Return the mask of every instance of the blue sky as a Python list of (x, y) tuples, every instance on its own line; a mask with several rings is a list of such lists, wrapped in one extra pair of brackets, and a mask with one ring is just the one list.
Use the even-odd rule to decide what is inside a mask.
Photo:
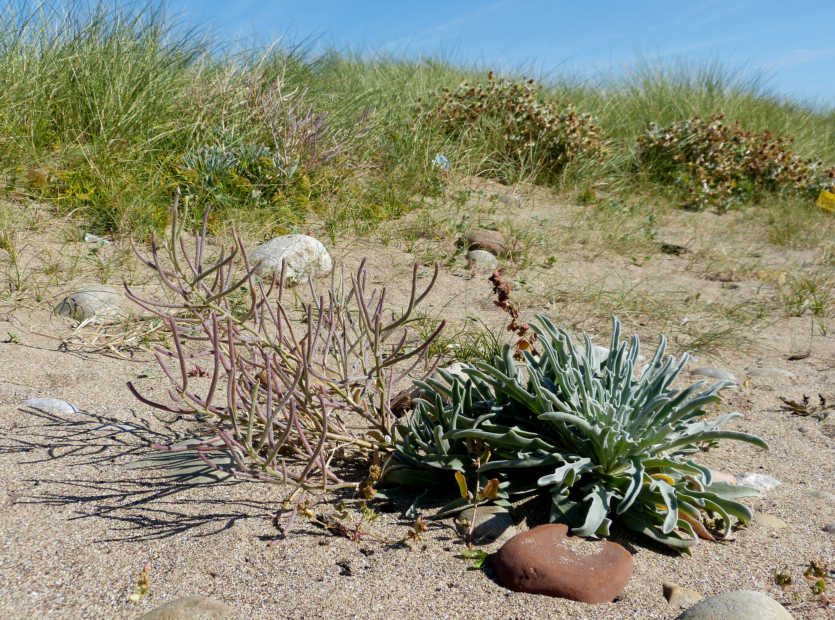
[(696, 61), (721, 60), (732, 66), (761, 70), (778, 93), (835, 105), (835, 1), (789, 1), (717, 0), (618, 2), (611, 0), (551, 0), (418, 1), (390, 0), (384, 2), (321, 0), (316, 2), (273, 0), (171, 0), (170, 8), (192, 22), (212, 27), (222, 38), (233, 39), (254, 34), (265, 40), (315, 37), (322, 46), (333, 44), (371, 51), (382, 49), (420, 56), (444, 55), (460, 62), (475, 62), (495, 68), (530, 68), (532, 76), (564, 71), (589, 73), (629, 66), (638, 57), (667, 63), (679, 57)]

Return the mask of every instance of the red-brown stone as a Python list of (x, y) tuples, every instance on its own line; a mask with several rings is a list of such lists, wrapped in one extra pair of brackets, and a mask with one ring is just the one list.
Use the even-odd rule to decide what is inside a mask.
[(484, 250), (496, 256), (500, 256), (504, 257), (513, 254), (519, 254), (522, 250), (522, 245), (517, 241), (508, 242), (500, 231), (484, 230), (473, 230), (465, 233), (458, 241), (458, 245), (465, 247), (470, 251), (475, 250)]
[[(584, 542), (583, 538), (568, 535), (568, 526), (561, 524), (546, 524), (516, 535), (499, 550), (494, 559), (494, 566), (499, 582), (505, 587), (514, 591), (548, 595), (592, 604), (612, 601), (620, 594), (630, 579), (633, 568), (632, 555), (620, 545), (607, 541)], [(589, 554), (576, 553), (570, 549), (578, 545), (590, 547), (596, 552)]]

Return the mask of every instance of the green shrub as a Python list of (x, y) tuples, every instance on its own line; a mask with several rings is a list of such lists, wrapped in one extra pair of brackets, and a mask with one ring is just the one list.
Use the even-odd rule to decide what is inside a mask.
[[(702, 380), (682, 390), (669, 388), (688, 360), (665, 356), (666, 342), (662, 335), (655, 356), (635, 375), (641, 343), (634, 335), (629, 347), (619, 341), (620, 323), (615, 319), (610, 353), (604, 361), (586, 333), (583, 353), (564, 330), (558, 330), (546, 317), (538, 316), (539, 325), (532, 325), (542, 354), (537, 358), (525, 350), (522, 364), (514, 360), (512, 348), (506, 345), (493, 364), (477, 363), (463, 369), (470, 379), (466, 383), (442, 371), (445, 381), (433, 380), (419, 384), (423, 395), (408, 423), (398, 427), (402, 440), (395, 454), (404, 467), (391, 469), (385, 480), (432, 489), (451, 485), (453, 469), (471, 480), (483, 476), (499, 480), (498, 503), (505, 504), (511, 495), (550, 490), (551, 498), (550, 521), (568, 524), (580, 536), (608, 535), (611, 518), (666, 545), (686, 549), (702, 538), (713, 538), (702, 523), (702, 512), (722, 516), (727, 536), (733, 516), (742, 521), (751, 520), (751, 511), (734, 499), (759, 494), (755, 489), (714, 481), (710, 470), (689, 459), (687, 455), (698, 451), (697, 444), (732, 438), (768, 449), (761, 439), (742, 432), (719, 430), (722, 425), (742, 414), (728, 413), (711, 422), (705, 419), (707, 405), (721, 401), (719, 391), (735, 385), (723, 380), (708, 388)], [(444, 507), (437, 516), (444, 516), (467, 505), (463, 497)], [(691, 538), (681, 538), (676, 529), (689, 533)], [(474, 458), (484, 464), (475, 469)]]
[(437, 127), (443, 135), (478, 147), (487, 161), (500, 166), (510, 164), (515, 171), (521, 166), (551, 174), (560, 172), (569, 162), (579, 159), (601, 160), (606, 152), (603, 135), (594, 118), (588, 114), (580, 114), (570, 100), (542, 99), (542, 87), (537, 85), (533, 79), (514, 82), (497, 78), (490, 71), (486, 85), (471, 86), (464, 81), (455, 92), (445, 87), (434, 91), (425, 105), (421, 101), (417, 111), (420, 125)]
[(738, 122), (728, 126), (724, 121), (724, 115), (718, 114), (707, 120), (697, 117), (662, 128), (652, 124), (647, 132), (637, 138), (638, 156), (638, 167), (647, 171), (652, 179), (660, 183), (671, 184), (687, 205), (695, 208), (716, 207), (722, 212), (737, 203), (747, 203), (757, 200), (763, 193), (792, 192), (814, 195), (822, 189), (831, 189), (835, 178), (835, 168), (827, 168), (818, 160), (804, 159), (790, 150), (791, 139), (776, 137), (768, 129), (761, 134), (744, 130)]

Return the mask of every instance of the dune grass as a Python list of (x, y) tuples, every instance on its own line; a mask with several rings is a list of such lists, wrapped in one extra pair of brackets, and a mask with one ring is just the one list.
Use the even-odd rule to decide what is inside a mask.
[[(732, 69), (722, 64), (657, 66), (648, 63), (590, 80), (570, 75), (552, 75), (543, 80), (543, 97), (570, 98), (580, 112), (594, 114), (607, 139), (608, 155), (604, 163), (578, 161), (564, 167), (559, 175), (542, 178), (536, 161), (491, 164), (486, 144), (449, 139), (432, 128), (415, 123), (417, 101), (439, 87), (486, 80), (487, 70), (438, 60), (336, 51), (314, 54), (304, 45), (229, 44), (215, 39), (205, 31), (184, 26), (160, 4), (99, 4), (82, 1), (71, 2), (66, 12), (21, 1), (6, 4), (0, 24), (0, 167), (7, 192), (46, 201), (93, 232), (144, 236), (166, 225), (170, 195), (180, 185), (200, 204), (218, 203), (212, 225), (221, 228), (230, 218), (268, 233), (305, 229), (313, 219), (334, 235), (343, 229), (366, 230), (417, 207), (423, 197), (445, 195), (446, 181), (430, 163), (437, 152), (448, 156), (456, 175), (479, 174), (513, 182), (543, 181), (565, 192), (596, 186), (614, 192), (647, 187), (648, 181), (634, 168), (635, 140), (653, 122), (663, 125), (695, 116), (720, 113), (750, 130), (793, 136), (797, 153), (835, 164), (835, 111), (777, 96), (758, 73)], [(310, 106), (323, 120), (322, 144), (339, 144), (352, 154), (333, 158), (326, 166), (276, 171), (238, 167), (214, 177), (202, 170), (183, 170), (183, 156), (207, 147), (228, 149), (261, 144), (279, 151), (276, 133), (299, 121)], [(351, 134), (360, 113), (367, 108), (373, 113), (363, 132)], [(289, 158), (304, 162), (303, 144), (293, 142)], [(295, 102), (297, 114), (289, 122), (286, 114)], [(264, 102), (274, 96), (272, 109)]]

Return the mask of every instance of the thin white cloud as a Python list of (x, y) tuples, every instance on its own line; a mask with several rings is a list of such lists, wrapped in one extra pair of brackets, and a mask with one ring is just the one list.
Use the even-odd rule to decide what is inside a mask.
[(408, 41), (409, 45), (418, 47), (422, 44), (431, 40), (435, 36), (463, 24), (467, 24), (472, 25), (474, 20), (486, 14), (509, 5), (519, 5), (519, 0), (499, 0), (475, 10), (457, 16), (433, 27), (426, 29), (408, 37), (403, 37), (389, 41), (383, 44), (382, 47), (388, 49), (395, 48), (401, 46), (404, 42)]
[(787, 54), (781, 59), (771, 65), (773, 68), (786, 68), (799, 66), (835, 57), (835, 47), (817, 49), (797, 49)]

